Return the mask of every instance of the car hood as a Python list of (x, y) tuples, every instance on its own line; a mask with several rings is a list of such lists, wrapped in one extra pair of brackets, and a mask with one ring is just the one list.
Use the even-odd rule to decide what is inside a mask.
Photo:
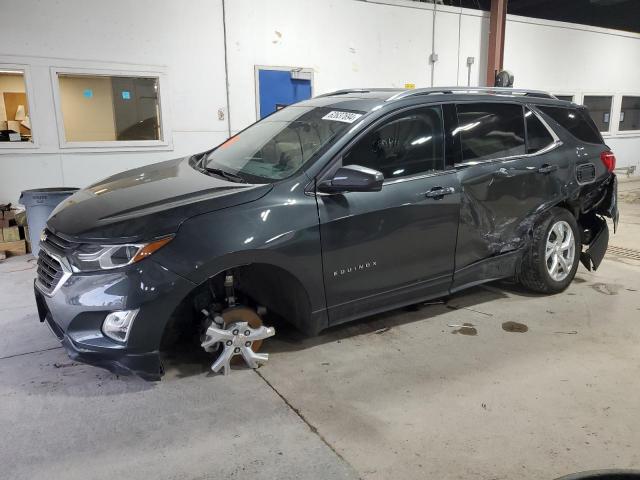
[(73, 241), (104, 241), (129, 242), (144, 241), (176, 232), (182, 222), (193, 216), (253, 201), (263, 196), (271, 189), (271, 185), (255, 185), (231, 182), (219, 177), (207, 175), (192, 167), (194, 161), (191, 156), (180, 159), (163, 162), (127, 171), (110, 177), (77, 192), (63, 202), (54, 210), (47, 223), (47, 227), (56, 234)]

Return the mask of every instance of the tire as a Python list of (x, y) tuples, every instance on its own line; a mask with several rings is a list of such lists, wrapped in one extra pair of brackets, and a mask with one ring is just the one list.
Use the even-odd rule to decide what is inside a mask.
[(522, 285), (535, 292), (550, 294), (561, 292), (567, 288), (572, 281), (577, 271), (581, 249), (580, 231), (575, 217), (568, 211), (561, 208), (555, 207), (544, 214), (534, 228), (531, 242), (524, 255), (518, 278)]

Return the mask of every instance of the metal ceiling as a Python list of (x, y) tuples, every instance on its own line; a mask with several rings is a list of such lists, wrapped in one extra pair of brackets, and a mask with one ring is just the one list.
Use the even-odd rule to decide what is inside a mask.
[[(640, 33), (640, 0), (508, 0), (508, 13), (517, 15), (582, 24), (628, 31)], [(486, 10), (490, 9), (491, 0), (443, 0), (443, 4)]]

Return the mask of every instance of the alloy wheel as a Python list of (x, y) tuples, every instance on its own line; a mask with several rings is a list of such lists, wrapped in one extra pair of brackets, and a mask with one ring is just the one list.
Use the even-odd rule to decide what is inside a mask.
[(547, 236), (545, 252), (545, 260), (548, 273), (553, 280), (559, 282), (565, 280), (572, 270), (575, 258), (575, 246), (574, 235), (570, 225), (565, 221), (561, 220), (553, 224)]

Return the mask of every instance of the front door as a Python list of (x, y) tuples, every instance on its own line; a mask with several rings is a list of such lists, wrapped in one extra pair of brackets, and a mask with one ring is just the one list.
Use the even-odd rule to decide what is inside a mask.
[(312, 77), (310, 71), (302, 69), (277, 69), (257, 67), (257, 76), (259, 111), (259, 118), (263, 118), (280, 109), (292, 104), (311, 98), (312, 90)]
[(342, 157), (341, 165), (360, 165), (383, 172), (385, 182), (380, 192), (350, 192), (329, 195), (317, 194), (320, 221), (325, 286), (330, 323), (335, 324), (428, 297), (447, 294), (452, 277), (460, 197), (460, 190), (456, 174), (445, 170), (442, 111), (439, 106), (412, 108), (384, 119), (360, 136)]

